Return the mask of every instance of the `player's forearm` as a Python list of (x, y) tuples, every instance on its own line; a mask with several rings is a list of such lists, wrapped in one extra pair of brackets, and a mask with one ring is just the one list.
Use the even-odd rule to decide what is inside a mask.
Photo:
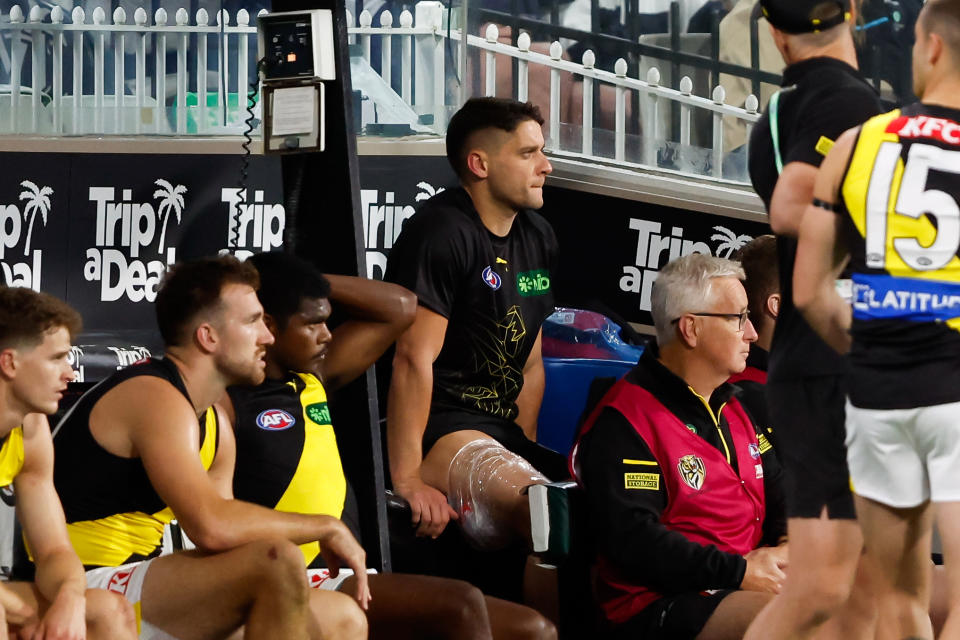
[(416, 312), (417, 298), (412, 292), (396, 284), (363, 278), (328, 274), (327, 278), (331, 284), (330, 299), (336, 304), (337, 308), (347, 313), (350, 317), (367, 321), (394, 324), (405, 328), (412, 323)]
[(515, 422), (520, 425), (528, 439), (536, 442), (538, 423), (538, 417), (542, 402), (545, 385), (545, 372), (541, 358), (524, 371), (524, 385), (516, 401), (519, 411)]
[(300, 544), (321, 540), (336, 526), (337, 519), (330, 516), (297, 514), (278, 511), (239, 500), (221, 500), (210, 506), (197, 518), (180, 518), (180, 523), (187, 535), (202, 550), (215, 553), (222, 552), (262, 539), (279, 538)]
[(831, 286), (820, 286), (812, 295), (795, 294), (795, 304), (813, 330), (830, 346), (839, 353), (844, 354), (849, 351), (851, 343), (849, 331), (851, 320), (851, 309), (849, 304), (840, 297), (831, 282)]
[(419, 471), (422, 460), (422, 440), (429, 415), (433, 383), (432, 365), (416, 361), (399, 350), (394, 360), (391, 383), (388, 395), (387, 420), (387, 446), (391, 477), (395, 485), (406, 478), (415, 477), (419, 478)]
[(79, 559), (71, 548), (60, 548), (36, 559), (36, 571), (35, 582), (38, 590), (49, 602), (53, 602), (62, 591), (71, 591), (82, 597), (86, 589), (86, 579), (83, 567)]

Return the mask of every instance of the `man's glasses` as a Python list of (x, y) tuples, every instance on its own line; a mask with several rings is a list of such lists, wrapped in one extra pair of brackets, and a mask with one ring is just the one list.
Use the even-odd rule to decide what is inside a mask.
[[(749, 315), (749, 310), (746, 310), (740, 313), (723, 313), (701, 312), (692, 312), (683, 315), (690, 315), (704, 317), (719, 317), (729, 319), (738, 319), (738, 331), (743, 331)], [(670, 321), (673, 323), (677, 323), (682, 317), (678, 317)]]

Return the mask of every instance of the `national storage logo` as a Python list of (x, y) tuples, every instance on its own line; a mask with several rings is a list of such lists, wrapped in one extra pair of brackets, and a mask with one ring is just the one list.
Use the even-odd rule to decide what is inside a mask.
[(161, 179), (156, 180), (152, 200), (133, 195), (133, 189), (98, 186), (89, 188), (89, 201), (95, 205), (95, 246), (87, 249), (83, 275), (87, 281), (100, 282), (100, 300), (106, 302), (117, 301), (124, 297), (133, 302), (154, 301), (159, 283), (167, 267), (176, 262), (176, 248), (168, 245), (167, 234), (173, 219), (179, 226), (186, 206), (187, 187)]
[(42, 282), (42, 269), (43, 251), (34, 247), (36, 239), (34, 233), (37, 228), (45, 228), (52, 210), (54, 190), (48, 186), (43, 186), (30, 180), (22, 180), (19, 184), (22, 189), (19, 194), (19, 203), (0, 204), (0, 271), (3, 279), (0, 283), (9, 286), (29, 287), (39, 292)]

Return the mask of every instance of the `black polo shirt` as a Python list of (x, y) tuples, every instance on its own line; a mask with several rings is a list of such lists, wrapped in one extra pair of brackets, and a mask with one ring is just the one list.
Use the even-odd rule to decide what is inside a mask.
[[(817, 148), (821, 136), (834, 141), (845, 131), (882, 112), (882, 106), (877, 93), (856, 69), (838, 59), (822, 57), (810, 59), (788, 66), (783, 73), (783, 84), (778, 111), (780, 148), (784, 167), (791, 162), (803, 162), (819, 168), (824, 156)], [(796, 239), (778, 235), (777, 246), (782, 299), (770, 355), (769, 382), (792, 380), (806, 377), (841, 373), (845, 371), (845, 361), (815, 334), (793, 304), (792, 283), (797, 244)], [(766, 111), (751, 133), (749, 169), (754, 188), (763, 201), (768, 211), (778, 177), (768, 111)]]

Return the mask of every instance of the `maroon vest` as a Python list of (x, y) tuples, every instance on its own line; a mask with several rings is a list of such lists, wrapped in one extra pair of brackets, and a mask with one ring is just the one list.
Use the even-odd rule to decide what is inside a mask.
[[(571, 467), (579, 482), (577, 457), (581, 437), (590, 430), (603, 407), (613, 407), (628, 420), (650, 449), (659, 465), (668, 497), (668, 503), (659, 520), (667, 529), (680, 533), (690, 540), (703, 545), (715, 545), (724, 552), (744, 555), (754, 549), (761, 539), (765, 505), (762, 465), (756, 431), (738, 401), (733, 398), (720, 409), (729, 426), (732, 442), (728, 443), (737, 455), (739, 475), (727, 461), (724, 453), (691, 431), (647, 390), (621, 379), (611, 389), (590, 415), (571, 454)], [(662, 595), (632, 582), (601, 556), (597, 562), (598, 597), (608, 619), (616, 624), (629, 620)], [(610, 464), (622, 465), (621, 460), (611, 460)]]

